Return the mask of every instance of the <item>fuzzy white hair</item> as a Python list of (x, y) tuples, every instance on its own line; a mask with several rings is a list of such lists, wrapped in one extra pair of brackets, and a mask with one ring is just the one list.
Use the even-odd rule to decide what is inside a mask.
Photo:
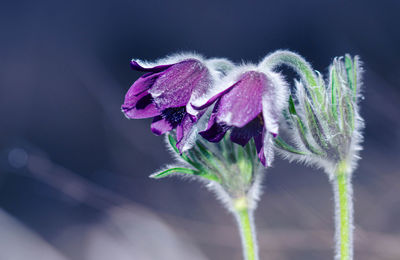
[(154, 61), (147, 61), (139, 59), (134, 59), (134, 58), (131, 60), (135, 61), (145, 68), (151, 68), (157, 66), (164, 65), (168, 65), (178, 63), (182, 61), (190, 59), (194, 59), (198, 60), (203, 63), (205, 63), (205, 58), (201, 55), (197, 53), (193, 52), (184, 52), (180, 53), (177, 53), (169, 55), (163, 58), (158, 59)]
[[(362, 130), (364, 126), (364, 122), (359, 113), (358, 101), (361, 96), (362, 85), (361, 76), (363, 71), (358, 56), (354, 56), (354, 68), (357, 74), (356, 84), (357, 88), (356, 97), (356, 102), (353, 103), (354, 107), (354, 129), (351, 134), (350, 141), (346, 155), (346, 157), (342, 159), (347, 163), (349, 174), (356, 168), (359, 158), (359, 152), (362, 148), (360, 144), (362, 141)], [(317, 118), (323, 131), (326, 135), (327, 141), (336, 139), (335, 133), (330, 134), (332, 132), (328, 123), (320, 117), (321, 110), (320, 104), (311, 102), (303, 84), (307, 84), (305, 80), (299, 81), (295, 79), (295, 93), (294, 97), (298, 105), (296, 105), (296, 113), (303, 122), (307, 122), (306, 111), (303, 110), (307, 101), (313, 111), (318, 111), (314, 116)], [(311, 153), (312, 152), (301, 155), (295, 154), (281, 149), (277, 149), (278, 153), (291, 161), (297, 161), (308, 165), (312, 165), (318, 168), (322, 168), (328, 175), (332, 181), (334, 177), (334, 171), (336, 166), (336, 162), (331, 160)], [(344, 68), (341, 59), (335, 59), (333, 63), (329, 68), (329, 73), (328, 80), (325, 82), (317, 70), (314, 75), (318, 81), (325, 89), (325, 84), (328, 86), (325, 93), (324, 102), (329, 103), (332, 97), (330, 96), (332, 83), (332, 71), (335, 65), (342, 72), (338, 74), (341, 86), (347, 84), (341, 76), (344, 72)], [(282, 125), (281, 129), (285, 129), (285, 132), (289, 133), (290, 142), (300, 151), (308, 151), (301, 137), (299, 131), (296, 131), (296, 126), (289, 125), (285, 120), (280, 121)], [(292, 52), (282, 51), (271, 53), (268, 57), (263, 60), (262, 64), (270, 66), (279, 66), (278, 60), (276, 54), (290, 55)], [(309, 130), (305, 134), (310, 145), (313, 147), (323, 148), (314, 140)], [(343, 88), (341, 95), (348, 94), (349, 89)], [(340, 121), (339, 124), (341, 131), (345, 127)], [(307, 66), (311, 69), (311, 67), (307, 62)], [(286, 65), (291, 65), (284, 63)]]

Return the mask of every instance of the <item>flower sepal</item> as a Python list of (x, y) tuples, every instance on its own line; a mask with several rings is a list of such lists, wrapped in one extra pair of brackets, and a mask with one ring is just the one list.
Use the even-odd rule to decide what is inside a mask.
[(191, 149), (181, 153), (177, 147), (177, 141), (175, 136), (172, 132), (167, 135), (167, 142), (173, 153), (178, 160), (178, 164), (166, 168), (151, 175), (150, 178), (160, 179), (169, 176), (193, 177), (207, 182), (213, 186), (217, 186), (223, 189), (217, 189), (222, 191), (232, 199), (247, 196), (249, 192), (256, 182), (263, 168), (258, 158), (255, 144), (253, 140), (243, 147), (232, 142), (227, 135), (218, 143), (211, 143), (201, 138), (196, 141)]
[(219, 177), (212, 172), (207, 169), (201, 162), (202, 156), (211, 157), (204, 149), (198, 148), (203, 152), (199, 154), (198, 150), (193, 148), (186, 152), (181, 153), (177, 147), (177, 141), (175, 136), (171, 132), (167, 136), (167, 140), (168, 144), (172, 149), (174, 153), (179, 159), (183, 166), (176, 166), (168, 167), (149, 176), (152, 178), (158, 179), (173, 175), (190, 176), (199, 177), (206, 180), (211, 181), (220, 182)]
[(215, 175), (210, 174), (201, 171), (188, 168), (180, 167), (172, 167), (174, 168), (169, 168), (155, 173), (149, 176), (152, 178), (157, 179), (158, 179), (166, 177), (172, 174), (183, 174), (197, 176), (207, 179), (207, 180), (219, 182)]

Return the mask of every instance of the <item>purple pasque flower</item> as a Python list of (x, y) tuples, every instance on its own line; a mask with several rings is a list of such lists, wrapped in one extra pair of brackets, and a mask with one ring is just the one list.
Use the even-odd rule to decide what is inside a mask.
[(133, 119), (148, 118), (153, 117), (153, 121), (151, 125), (151, 129), (154, 134), (159, 135), (163, 134), (176, 128), (177, 133), (177, 146), (180, 150), (187, 140), (193, 126), (204, 113), (204, 110), (195, 110), (189, 104), (198, 97), (204, 95), (210, 88), (213, 84), (214, 73), (210, 71), (202, 57), (194, 55), (176, 55), (160, 61), (155, 64), (140, 65), (138, 61), (132, 60), (131, 67), (137, 71), (148, 72), (135, 81), (126, 94), (122, 110), (127, 117)]
[(222, 80), (221, 84), (225, 85), (218, 89), (215, 94), (195, 108), (199, 109), (203, 109), (216, 101), (206, 129), (199, 134), (210, 142), (219, 142), (230, 129), (230, 140), (240, 145), (244, 146), (253, 138), (255, 143), (259, 159), (264, 166), (269, 165), (272, 160), (272, 136), (278, 135), (279, 118), (286, 99), (286, 87), (285, 83), (277, 74), (270, 71), (265, 71), (253, 66), (242, 66), (237, 69), (227, 76), (225, 80)]

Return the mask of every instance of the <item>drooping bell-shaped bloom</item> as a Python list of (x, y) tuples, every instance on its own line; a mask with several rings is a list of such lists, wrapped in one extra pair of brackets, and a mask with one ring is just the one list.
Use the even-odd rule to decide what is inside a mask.
[(278, 127), (280, 112), (285, 102), (286, 85), (277, 74), (267, 71), (262, 71), (257, 68), (245, 67), (237, 70), (224, 81), (223, 84), (231, 83), (226, 88), (222, 87), (218, 93), (196, 108), (201, 109), (210, 105), (216, 100), (214, 108), (205, 131), (200, 132), (201, 136), (212, 142), (219, 142), (230, 129), (230, 138), (232, 142), (245, 146), (252, 138), (254, 139), (259, 159), (263, 165), (269, 165), (272, 159), (272, 136), (278, 135)]
[(127, 117), (132, 119), (147, 118), (153, 117), (153, 121), (151, 125), (151, 131), (157, 135), (161, 135), (176, 128), (178, 141), (177, 145), (178, 149), (182, 148), (192, 127), (204, 113), (204, 110), (195, 110), (188, 104), (193, 100), (207, 92), (213, 84), (215, 75), (209, 69), (202, 57), (194, 55), (177, 55), (147, 66), (142, 66), (138, 61), (132, 60), (131, 67), (137, 71), (148, 72), (136, 80), (126, 94), (122, 110)]

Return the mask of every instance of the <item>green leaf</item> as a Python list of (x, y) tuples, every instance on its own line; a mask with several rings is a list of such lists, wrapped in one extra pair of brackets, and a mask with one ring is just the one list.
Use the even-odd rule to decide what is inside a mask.
[(356, 101), (357, 85), (357, 72), (356, 57), (353, 61), (350, 56), (351, 55), (346, 54), (345, 59), (345, 65), (347, 76), (348, 84), (350, 89), (351, 89), (353, 95), (353, 99), (354, 103)]
[(338, 117), (338, 113), (337, 109), (338, 103), (337, 101), (339, 97), (338, 96), (338, 89), (340, 88), (339, 83), (339, 82), (335, 66), (336, 60), (335, 58), (334, 65), (332, 66), (331, 73), (331, 108), (333, 117), (337, 122)]
[(244, 147), (240, 146), (236, 146), (237, 154), (237, 163), (236, 163), (239, 169), (239, 172), (244, 176), (247, 183), (250, 183), (252, 179), (253, 171), (253, 161), (248, 159), (248, 155), (247, 155)]
[(313, 147), (309, 142), (307, 136), (307, 129), (301, 118), (297, 113), (295, 107), (295, 105), (291, 96), (289, 98), (289, 111), (291, 115), (292, 119), (297, 127), (300, 137), (303, 143), (308, 150), (313, 153), (318, 155), (322, 155), (322, 152)]
[(205, 169), (203, 165), (202, 166), (201, 158), (198, 158), (202, 156), (198, 154), (200, 153), (198, 152), (194, 149), (189, 149), (191, 150), (188, 150), (189, 155), (191, 160), (193, 160), (189, 163), (192, 165), (197, 169), (201, 171)]
[(150, 175), (151, 178), (160, 179), (158, 178), (163, 178), (171, 174), (178, 173), (189, 174), (194, 175), (198, 175), (199, 173), (198, 171), (191, 169), (180, 167), (176, 167), (178, 168), (171, 168), (154, 174)]
[(275, 145), (279, 148), (292, 153), (300, 155), (306, 155), (308, 154), (301, 151), (286, 143), (282, 138), (278, 136), (274, 140)]
[(353, 68), (354, 70), (353, 63), (353, 62), (350, 56), (349, 55), (345, 55), (345, 67), (347, 75), (348, 83), (350, 89), (353, 90), (354, 90), (355, 84), (354, 86)]
[(306, 114), (307, 116), (307, 120), (310, 130), (311, 133), (314, 139), (319, 146), (327, 148), (328, 147), (328, 143), (326, 142), (326, 138), (324, 132), (324, 130), (314, 110), (309, 102), (308, 98), (305, 98), (304, 101)]
[(236, 162), (236, 157), (235, 152), (234, 145), (227, 134), (226, 134), (220, 142), (222, 151), (223, 158), (224, 157), (230, 165)]
[(211, 152), (199, 141), (195, 143), (198, 145), (196, 146), (200, 149), (199, 150), (203, 156), (204, 156), (208, 159), (213, 159), (214, 156), (212, 152)]
[(193, 166), (197, 169), (201, 170), (203, 168), (200, 164), (195, 161), (194, 161), (190, 158), (184, 153), (180, 153), (180, 152), (176, 146), (177, 143), (175, 138), (170, 134), (168, 134), (168, 139), (171, 146), (176, 153), (180, 155), (182, 159), (183, 159), (187, 162)]
[(175, 138), (170, 134), (168, 134), (168, 140), (171, 146), (176, 153), (180, 154), (180, 153), (177, 147), (176, 146), (177, 142)]
[(302, 141), (306, 148), (311, 152), (318, 155), (322, 155), (323, 153), (311, 145), (307, 137), (307, 130), (303, 122), (299, 116), (295, 115), (293, 115), (293, 116), (297, 122), (297, 127)]
[(353, 62), (353, 81), (354, 85), (353, 94), (353, 101), (356, 102), (357, 96), (357, 87), (358, 89), (357, 83), (357, 79), (358, 71), (357, 71), (359, 68), (358, 57), (356, 56)]
[(158, 179), (163, 178), (169, 176), (170, 174), (174, 174), (178, 173), (185, 174), (193, 175), (202, 177), (212, 181), (220, 182), (219, 178), (216, 176), (215, 175), (204, 172), (198, 171), (191, 169), (180, 167), (175, 167), (177, 168), (172, 168), (153, 174), (149, 176), (152, 178)]
[(291, 115), (297, 115), (294, 102), (292, 97), (290, 94), (289, 99), (289, 111)]
[(258, 160), (257, 153), (254, 141), (254, 139), (252, 139), (246, 144), (245, 148), (247, 155), (248, 159), (253, 162), (255, 158), (257, 160)]
[(202, 157), (202, 160), (206, 162), (206, 164), (212, 168), (216, 171), (220, 172), (224, 170), (228, 170), (226, 168), (220, 160), (209, 150), (199, 141), (196, 142), (196, 147), (198, 148), (199, 152), (199, 153)]
[(305, 84), (305, 86), (311, 94), (314, 104), (323, 104), (324, 100), (324, 89), (322, 85), (317, 84), (318, 80), (316, 74), (310, 65), (300, 56), (294, 53), (288, 52), (281, 52), (276, 59), (281, 63), (286, 64), (290, 66), (295, 69), (302, 78)]
[(345, 129), (348, 134), (351, 135), (354, 130), (355, 124), (355, 120), (353, 104), (349, 96), (346, 96), (343, 102), (342, 106), (344, 107), (345, 123)]

